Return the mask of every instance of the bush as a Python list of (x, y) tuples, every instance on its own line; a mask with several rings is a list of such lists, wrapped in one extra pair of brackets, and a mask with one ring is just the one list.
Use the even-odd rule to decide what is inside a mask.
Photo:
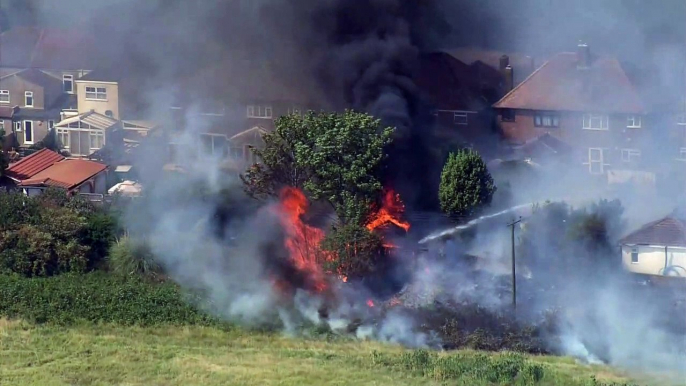
[(350, 278), (360, 278), (368, 275), (372, 273), (377, 269), (384, 252), (383, 242), (380, 236), (361, 226), (350, 224), (335, 228), (330, 231), (326, 236), (322, 243), (322, 249), (330, 253), (334, 257), (325, 262), (325, 269)]
[(484, 162), (477, 152), (470, 150), (463, 150), (457, 153), (450, 153), (442, 172), (439, 190), (439, 199), (442, 211), (450, 216), (459, 217), (471, 216), (480, 208), (491, 203), (494, 194), (496, 190), (493, 180)]
[(195, 309), (184, 297), (176, 285), (169, 283), (151, 283), (133, 279), (122, 280), (103, 273), (91, 273), (84, 275), (64, 275), (47, 278), (23, 278), (17, 275), (9, 276), (0, 276), (0, 316), (10, 318), (18, 318), (37, 323), (51, 323), (65, 325), (86, 321), (112, 323), (124, 325), (189, 324), (214, 324), (219, 322)]
[(133, 276), (137, 276), (153, 278), (161, 274), (161, 268), (155, 261), (154, 256), (150, 248), (145, 242), (125, 236), (115, 242), (110, 249), (108, 260), (108, 266), (111, 272), (122, 277)]
[(78, 197), (68, 197), (64, 190), (52, 188), (35, 197), (28, 197), (19, 192), (7, 193), (0, 193), (0, 272), (12, 272), (27, 276), (49, 276), (69, 272), (83, 272), (94, 267), (105, 256), (116, 231), (115, 219), (107, 213), (100, 211), (90, 203)]

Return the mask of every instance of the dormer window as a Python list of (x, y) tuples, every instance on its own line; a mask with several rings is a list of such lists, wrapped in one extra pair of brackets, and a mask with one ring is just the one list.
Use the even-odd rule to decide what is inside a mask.
[(248, 105), (247, 108), (247, 117), (249, 118), (268, 119), (272, 119), (273, 115), (272, 114), (272, 107), (267, 105)]
[(641, 116), (636, 115), (632, 115), (627, 117), (627, 128), (641, 128), (642, 126), (642, 121)]
[(34, 99), (33, 92), (29, 91), (26, 91), (25, 94), (25, 107), (34, 107)]
[(107, 91), (105, 87), (86, 87), (85, 89), (86, 93), (85, 97), (86, 99), (95, 100), (106, 101), (107, 99)]
[(63, 91), (70, 94), (73, 93), (74, 89), (74, 80), (73, 75), (68, 74), (64, 74), (66, 75), (63, 75)]

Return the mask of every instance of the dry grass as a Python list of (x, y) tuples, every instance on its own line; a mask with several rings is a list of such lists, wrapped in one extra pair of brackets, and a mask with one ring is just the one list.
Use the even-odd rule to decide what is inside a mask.
[[(278, 335), (221, 330), (207, 327), (169, 327), (147, 328), (86, 325), (71, 328), (30, 325), (26, 323), (0, 319), (0, 385), (11, 385), (261, 385), (421, 385), (444, 384), (398, 366), (382, 365), (372, 361), (374, 351), (399, 360), (406, 351), (397, 347), (368, 342), (336, 341), (293, 339)], [(546, 375), (543, 384), (582, 384), (594, 374), (601, 380), (625, 380), (615, 373), (603, 368), (583, 367), (565, 358), (531, 357), (532, 362), (545, 363)], [(472, 385), (486, 384), (478, 379), (458, 379), (448, 383)]]

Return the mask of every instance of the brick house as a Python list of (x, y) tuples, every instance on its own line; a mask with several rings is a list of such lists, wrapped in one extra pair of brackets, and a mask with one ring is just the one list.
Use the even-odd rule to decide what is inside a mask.
[(587, 171), (591, 174), (602, 175), (613, 169), (630, 170), (640, 170), (649, 167), (643, 161), (641, 155), (646, 150), (651, 122), (647, 117), (647, 111), (641, 97), (617, 59), (609, 57), (593, 55), (587, 45), (579, 44), (577, 52), (563, 52), (552, 57), (520, 84), (492, 106), (497, 110), (499, 130), (505, 141), (512, 145), (520, 145), (546, 134), (567, 143), (571, 148), (569, 163), (576, 169)]

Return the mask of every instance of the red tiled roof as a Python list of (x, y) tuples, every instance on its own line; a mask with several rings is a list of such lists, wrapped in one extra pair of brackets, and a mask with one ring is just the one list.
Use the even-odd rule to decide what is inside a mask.
[(35, 175), (53, 165), (63, 160), (63, 156), (55, 152), (48, 149), (43, 149), (30, 155), (9, 166), (5, 171), (5, 175), (16, 180), (25, 180), (31, 178)]
[(628, 235), (620, 241), (623, 244), (643, 244), (663, 246), (682, 247), (686, 247), (686, 219), (682, 219), (672, 215), (645, 225), (638, 230)]
[(595, 58), (588, 69), (577, 70), (577, 53), (560, 53), (551, 58), (525, 80), (494, 105), (495, 108), (592, 112), (617, 113), (634, 113), (639, 114), (644, 112), (644, 107), (637, 92), (618, 61), (614, 58), (602, 57)]
[(30, 179), (21, 182), (20, 186), (53, 186), (67, 189), (71, 189), (76, 187), (85, 181), (105, 170), (107, 165), (92, 161), (77, 159), (72, 159), (56, 163), (35, 175)]
[[(479, 79), (476, 79), (479, 68), (469, 66), (445, 52), (424, 53), (420, 58), (419, 69), (413, 81), (436, 108), (442, 110), (478, 110), (489, 105), (480, 91)], [(490, 78), (494, 88), (498, 86), (497, 72), (495, 76)]]

